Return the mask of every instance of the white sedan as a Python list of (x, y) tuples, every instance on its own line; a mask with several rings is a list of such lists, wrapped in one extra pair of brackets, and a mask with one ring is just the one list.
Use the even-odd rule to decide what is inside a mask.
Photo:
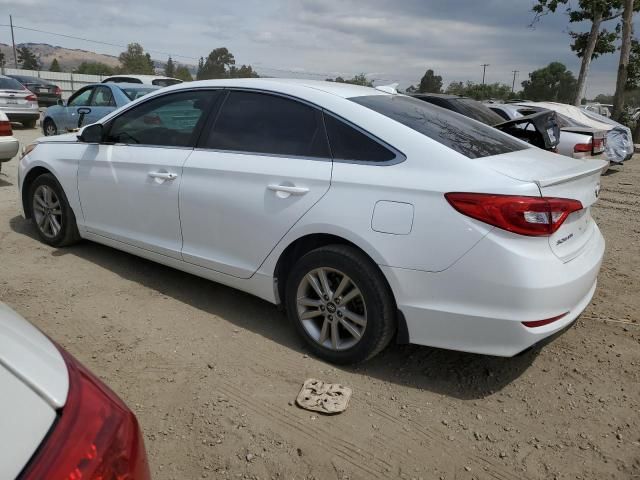
[(18, 153), (19, 147), (19, 141), (14, 137), (11, 124), (8, 118), (4, 112), (0, 111), (0, 172), (2, 169), (2, 164), (9, 161)]
[(19, 165), (19, 184), (25, 217), (32, 219), (43, 242), (64, 247), (84, 237), (248, 292), (286, 308), (293, 325), (316, 355), (337, 363), (360, 362), (380, 352), (391, 340), (510, 357), (571, 324), (593, 298), (605, 242), (589, 211), (600, 190), (600, 175), (609, 163), (601, 160), (580, 161), (546, 152), (473, 120), (383, 87), (376, 89), (337, 83), (274, 79), (237, 79), (186, 83), (159, 90), (116, 111), (77, 134), (43, 138), (28, 148)]
[(47, 337), (4, 304), (0, 303), (0, 428), (0, 480), (81, 479), (129, 478), (139, 480), (150, 480), (150, 475), (142, 436), (135, 416), (115, 394), (67, 352), (53, 344)]

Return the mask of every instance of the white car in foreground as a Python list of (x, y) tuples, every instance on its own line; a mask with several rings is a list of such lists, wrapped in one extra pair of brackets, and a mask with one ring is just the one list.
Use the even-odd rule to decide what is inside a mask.
[(397, 334), (397, 341), (510, 357), (572, 323), (593, 297), (605, 243), (589, 211), (600, 190), (600, 174), (609, 163), (601, 160), (577, 160), (546, 152), (473, 120), (413, 98), (376, 89), (337, 83), (272, 79), (237, 79), (186, 83), (162, 89), (133, 102), (75, 134), (47, 137), (28, 147), (19, 165), (19, 183), (25, 216), (33, 220), (42, 241), (54, 246), (66, 246), (83, 237), (231, 286), (285, 306), (292, 323), (316, 354), (332, 362), (360, 362), (380, 352)]
[(4, 480), (81, 479), (123, 479), (150, 480), (150, 475), (142, 436), (135, 416), (115, 394), (67, 352), (53, 344), (47, 337), (4, 304), (0, 303), (0, 442), (0, 478)]
[(18, 153), (19, 147), (19, 141), (14, 137), (11, 124), (7, 116), (0, 110), (0, 172), (2, 169), (2, 164), (9, 161)]

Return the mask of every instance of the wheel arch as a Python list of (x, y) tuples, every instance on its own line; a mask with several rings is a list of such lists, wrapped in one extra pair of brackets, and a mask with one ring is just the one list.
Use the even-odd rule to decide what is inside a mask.
[(36, 179), (42, 175), (46, 174), (50, 174), (56, 177), (54, 173), (48, 168), (41, 166), (36, 166), (29, 170), (23, 181), (21, 191), (21, 197), (24, 214), (27, 219), (31, 218), (32, 216), (31, 202), (29, 202), (29, 194), (31, 186)]

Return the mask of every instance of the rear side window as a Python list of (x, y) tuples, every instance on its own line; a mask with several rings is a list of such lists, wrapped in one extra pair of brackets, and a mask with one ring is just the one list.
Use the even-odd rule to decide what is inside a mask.
[(297, 101), (273, 95), (251, 92), (231, 91), (224, 102), (213, 129), (206, 140), (205, 147), (213, 149), (267, 154), (329, 158), (329, 152), (320, 111)]
[(502, 110), (498, 108), (492, 107), (488, 107), (506, 121), (510, 120), (510, 119), (507, 113)]
[(464, 98), (454, 99), (454, 101), (458, 106), (457, 112), (491, 126), (504, 122), (502, 118), (488, 107), (485, 105), (472, 99)]
[(401, 95), (375, 95), (371, 96), (352, 97), (350, 100), (388, 117), (424, 135), (469, 158), (479, 158), (522, 150), (529, 147), (525, 144), (498, 130), (470, 119), (459, 114), (433, 106), (421, 100)]
[(389, 161), (395, 159), (396, 154), (383, 146), (373, 139), (342, 121), (330, 115), (325, 115), (325, 122), (331, 150), (333, 158), (337, 159), (355, 161), (382, 162)]

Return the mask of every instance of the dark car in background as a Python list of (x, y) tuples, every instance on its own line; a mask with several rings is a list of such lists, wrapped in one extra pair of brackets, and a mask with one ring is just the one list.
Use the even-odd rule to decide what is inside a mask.
[(440, 107), (450, 110), (488, 125), (545, 150), (556, 151), (560, 138), (560, 129), (555, 112), (539, 112), (516, 119), (507, 121), (485, 105), (471, 98), (445, 94), (424, 93), (411, 95), (414, 97)]
[(39, 106), (44, 106), (46, 107), (56, 105), (62, 97), (62, 91), (60, 87), (48, 81), (36, 77), (19, 75), (6, 75), (16, 80), (37, 96)]

